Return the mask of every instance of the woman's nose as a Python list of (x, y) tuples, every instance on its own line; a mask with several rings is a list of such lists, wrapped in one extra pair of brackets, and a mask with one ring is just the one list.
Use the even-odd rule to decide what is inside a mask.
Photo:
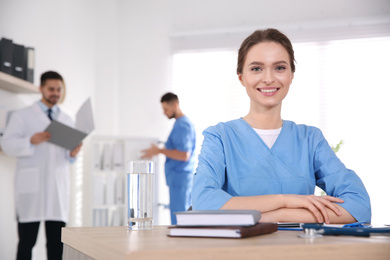
[(262, 82), (268, 85), (273, 83), (274, 81), (274, 77), (272, 71), (267, 69), (267, 71), (266, 69), (262, 75)]

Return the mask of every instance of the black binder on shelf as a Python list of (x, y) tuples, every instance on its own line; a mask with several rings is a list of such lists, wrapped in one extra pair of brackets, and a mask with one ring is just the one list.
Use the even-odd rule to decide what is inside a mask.
[(0, 41), (0, 71), (7, 73), (12, 75), (12, 69), (13, 51), (13, 44), (12, 40), (4, 38), (3, 37)]
[(34, 77), (35, 59), (35, 49), (31, 47), (25, 47), (24, 50), (24, 58), (25, 66), (24, 64), (25, 72), (24, 76), (25, 75), (24, 79), (32, 83), (34, 83)]
[(26, 69), (25, 64), (26, 66), (26, 62), (24, 61), (25, 57), (24, 49), (25, 49), (23, 45), (15, 44), (14, 42), (13, 47), (13, 60), (12, 67), (13, 67), (12, 71), (12, 75), (19, 78), (24, 79), (25, 79), (25, 75)]

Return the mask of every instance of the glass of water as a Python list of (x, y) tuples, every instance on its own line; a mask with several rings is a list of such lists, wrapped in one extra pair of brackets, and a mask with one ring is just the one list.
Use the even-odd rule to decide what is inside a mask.
[(155, 170), (154, 161), (131, 161), (128, 163), (127, 182), (127, 189), (128, 211), (128, 228), (131, 230), (145, 230), (152, 229), (153, 213), (153, 175)]

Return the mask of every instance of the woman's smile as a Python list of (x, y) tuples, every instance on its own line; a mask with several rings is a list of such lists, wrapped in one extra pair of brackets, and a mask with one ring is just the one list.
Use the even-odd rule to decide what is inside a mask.
[(289, 55), (288, 53), (281, 44), (273, 42), (261, 42), (251, 47), (248, 52), (244, 64), (242, 74), (239, 74), (239, 78), (242, 84), (246, 89), (248, 95), (251, 100), (251, 104), (258, 108), (280, 108), (283, 100), (286, 96), (293, 79), (294, 74), (289, 63)]
[(280, 88), (258, 88), (256, 89), (264, 95), (267, 96), (271, 96), (275, 95)]

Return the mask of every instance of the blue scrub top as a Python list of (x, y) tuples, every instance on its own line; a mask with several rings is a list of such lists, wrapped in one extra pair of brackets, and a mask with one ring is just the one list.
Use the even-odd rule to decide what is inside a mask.
[(306, 195), (313, 194), (316, 185), (325, 190), (328, 195), (341, 198), (345, 201), (340, 205), (359, 221), (371, 222), (371, 209), (369, 196), (362, 182), (355, 172), (346, 168), (333, 151), (318, 128), (304, 125), (298, 125), (290, 121), (283, 121), (283, 127), (276, 141), (270, 150), (260, 137), (244, 119), (239, 119), (209, 127), (203, 132), (204, 140), (198, 162), (198, 167), (195, 174), (192, 195), (194, 209), (220, 209), (232, 196), (250, 196), (272, 194), (297, 194)]
[(196, 145), (196, 136), (195, 129), (193, 125), (187, 116), (184, 116), (177, 118), (171, 132), (165, 145), (165, 148), (170, 150), (175, 149), (180, 151), (189, 152), (191, 153), (190, 159), (187, 161), (182, 161), (176, 160), (166, 157), (165, 168), (166, 180), (168, 186), (187, 186), (192, 184), (193, 175), (195, 170), (195, 163), (196, 159), (194, 153)]

